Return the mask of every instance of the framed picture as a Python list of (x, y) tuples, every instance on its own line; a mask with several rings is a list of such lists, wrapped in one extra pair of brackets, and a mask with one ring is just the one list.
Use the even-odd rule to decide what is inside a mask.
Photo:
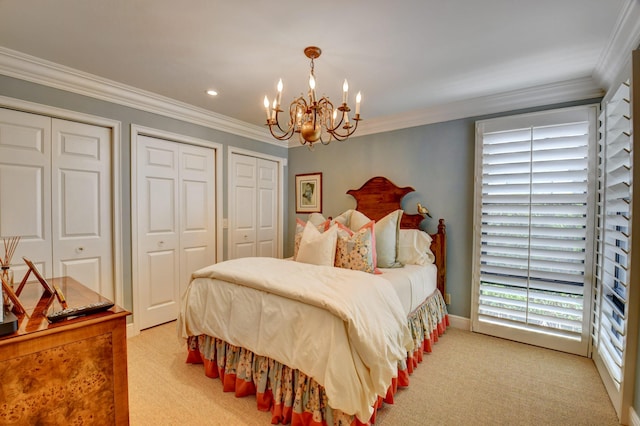
[(322, 213), (322, 173), (310, 173), (308, 174), (300, 174), (296, 175), (296, 213)]

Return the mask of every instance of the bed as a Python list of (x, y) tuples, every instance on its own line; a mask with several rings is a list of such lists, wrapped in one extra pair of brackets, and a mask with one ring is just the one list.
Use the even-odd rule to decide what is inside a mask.
[[(409, 376), (449, 325), (445, 301), (446, 241), (444, 220), (440, 218), (435, 235), (418, 230), (424, 214), (405, 214), (401, 208), (402, 197), (415, 190), (410, 187), (399, 187), (384, 177), (373, 177), (360, 188), (347, 191), (356, 199), (356, 208), (333, 218), (313, 217), (304, 222), (298, 219), (294, 259), (250, 258), (229, 260), (195, 271), (184, 297), (178, 323), (179, 334), (188, 342), (187, 363), (203, 363), (205, 375), (222, 380), (224, 391), (233, 392), (238, 396), (255, 395), (258, 410), (271, 411), (273, 424), (333, 425), (358, 425), (375, 423), (377, 410), (384, 403), (392, 404), (397, 388), (409, 386)], [(395, 258), (385, 250), (395, 244)], [(327, 260), (321, 252), (335, 254)]]

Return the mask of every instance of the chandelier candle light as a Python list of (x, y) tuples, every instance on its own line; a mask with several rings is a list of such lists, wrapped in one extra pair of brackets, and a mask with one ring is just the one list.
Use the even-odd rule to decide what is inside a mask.
[(267, 118), (267, 124), (272, 135), (279, 140), (288, 140), (297, 132), (301, 145), (307, 145), (309, 149), (313, 149), (314, 143), (320, 142), (325, 145), (329, 144), (333, 139), (341, 141), (346, 139), (354, 133), (360, 120), (360, 111), (361, 95), (359, 91), (356, 97), (355, 116), (351, 119), (355, 124), (351, 124), (348, 114), (351, 110), (347, 104), (348, 90), (348, 84), (346, 78), (343, 85), (343, 94), (341, 106), (335, 107), (326, 95), (319, 99), (316, 98), (316, 81), (314, 73), (314, 60), (320, 56), (322, 50), (314, 45), (304, 49), (305, 55), (311, 59), (309, 82), (308, 102), (303, 95), (293, 100), (289, 107), (289, 122), (285, 129), (280, 125), (278, 115), (284, 110), (280, 109), (283, 86), (282, 79), (278, 82), (276, 95), (272, 104), (265, 95), (264, 102)]

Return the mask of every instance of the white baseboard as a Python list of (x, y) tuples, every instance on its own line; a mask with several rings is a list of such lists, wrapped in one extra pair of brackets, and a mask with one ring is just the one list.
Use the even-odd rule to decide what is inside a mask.
[(471, 326), (470, 319), (468, 318), (449, 314), (448, 316), (449, 318), (450, 326), (456, 328), (466, 330), (468, 331), (471, 330)]
[(140, 333), (139, 330), (136, 329), (133, 323), (128, 323), (126, 327), (126, 334), (127, 338), (130, 338), (136, 336)]
[(640, 417), (638, 417), (638, 415), (635, 411), (633, 406), (632, 405), (629, 409), (630, 414), (629, 412), (630, 425), (633, 426), (640, 426)]

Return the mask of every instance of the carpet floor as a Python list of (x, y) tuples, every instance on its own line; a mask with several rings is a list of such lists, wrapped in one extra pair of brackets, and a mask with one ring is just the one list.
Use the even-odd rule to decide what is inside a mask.
[[(617, 416), (592, 361), (586, 358), (450, 328), (414, 372), (408, 388), (399, 390), (394, 405), (386, 405), (379, 412), (376, 425), (595, 425), (601, 426), (618, 425)], [(169, 323), (143, 331), (128, 340), (128, 360), (130, 425), (270, 425), (271, 414), (257, 411), (255, 397), (236, 398), (232, 393), (223, 393), (220, 380), (207, 378), (201, 365), (186, 364), (186, 343), (177, 336), (175, 323)]]

